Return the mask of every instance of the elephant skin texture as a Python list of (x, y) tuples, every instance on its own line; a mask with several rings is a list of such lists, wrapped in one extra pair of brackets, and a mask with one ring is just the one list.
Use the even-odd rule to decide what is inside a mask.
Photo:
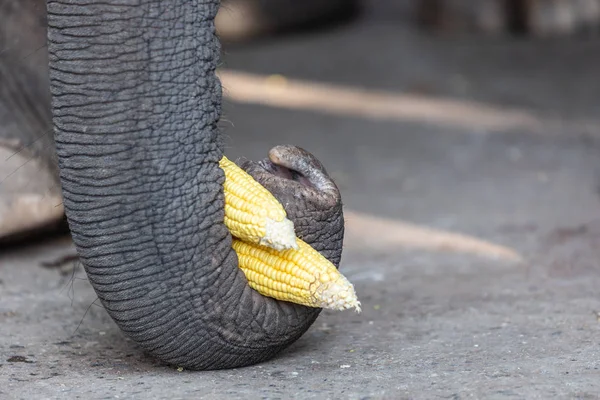
[[(41, 110), (29, 132), (40, 134), (52, 119), (64, 209), (74, 243), (87, 274), (101, 302), (118, 326), (147, 352), (169, 364), (192, 369), (220, 369), (244, 366), (267, 360), (300, 337), (316, 319), (320, 310), (283, 302), (261, 296), (247, 285), (246, 277), (237, 266), (237, 257), (231, 246), (231, 237), (224, 224), (223, 172), (217, 164), (223, 155), (223, 143), (218, 127), (221, 111), (221, 85), (215, 74), (221, 51), (215, 32), (215, 19), (220, 2), (203, 0), (169, 2), (125, 0), (110, 4), (102, 1), (63, 1), (47, 3), (48, 45), (48, 73), (39, 72), (39, 81), (31, 86), (37, 90), (49, 81), (50, 108), (39, 97)], [(301, 237), (337, 265), (342, 254), (343, 218), (339, 192), (320, 162), (304, 150), (293, 146), (281, 146), (271, 150), (270, 159), (254, 163), (244, 161), (245, 167), (283, 202)], [(51, 163), (55, 160), (53, 138), (46, 133), (47, 142), (36, 156)], [(24, 101), (20, 103), (24, 116), (31, 110)], [(39, 2), (33, 0), (20, 4), (34, 8)], [(16, 8), (16, 15), (24, 15), (23, 9)]]

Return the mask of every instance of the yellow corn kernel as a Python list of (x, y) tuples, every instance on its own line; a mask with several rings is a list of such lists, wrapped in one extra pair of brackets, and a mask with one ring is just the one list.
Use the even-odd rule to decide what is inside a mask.
[(270, 247), (276, 250), (281, 250), (293, 248), (297, 248), (296, 237), (293, 222), (289, 220), (283, 207), (271, 193), (256, 181), (247, 173), (224, 156), (219, 163), (225, 174), (224, 192), (225, 200), (225, 215), (224, 222), (232, 235), (244, 241)]
[(361, 305), (357, 298), (353, 285), (337, 270), (333, 264), (301, 239), (297, 239), (298, 249), (291, 249), (280, 251), (249, 243), (233, 238), (233, 248), (237, 254), (239, 262), (239, 266), (245, 274), (250, 286), (262, 295), (311, 307), (326, 308), (336, 310), (342, 310), (354, 308), (357, 312), (361, 312)]

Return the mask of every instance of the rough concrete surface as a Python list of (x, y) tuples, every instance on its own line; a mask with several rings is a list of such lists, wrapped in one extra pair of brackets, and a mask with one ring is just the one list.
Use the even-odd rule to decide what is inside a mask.
[[(540, 41), (460, 37), (435, 39), (414, 30), (382, 2), (373, 1), (362, 20), (328, 31), (285, 37), (226, 50), (223, 68), (355, 88), (381, 90), (397, 95), (414, 94), (429, 99), (443, 99), (523, 112), (540, 121), (543, 129), (522, 128), (490, 130), (477, 123), (447, 124), (421, 117), (384, 119), (319, 110), (295, 109), (227, 101), (223, 126), (228, 136), (228, 155), (262, 158), (275, 143), (295, 143), (315, 153), (337, 180), (342, 190), (349, 225), (341, 268), (355, 286), (364, 308), (362, 314), (325, 312), (298, 342), (271, 362), (242, 369), (211, 372), (176, 371), (142, 354), (120, 331), (99, 306), (81, 268), (41, 266), (73, 251), (68, 236), (3, 250), (0, 259), (0, 399), (218, 398), (313, 399), (461, 399), (465, 398), (594, 399), (600, 396), (600, 135), (600, 97), (598, 42), (568, 40)], [(486, 243), (506, 250), (495, 254), (485, 247)]]

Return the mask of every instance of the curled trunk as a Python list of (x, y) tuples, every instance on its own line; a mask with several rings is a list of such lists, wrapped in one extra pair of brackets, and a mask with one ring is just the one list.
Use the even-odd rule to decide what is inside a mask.
[(223, 173), (217, 163), (224, 153), (217, 127), (221, 111), (221, 86), (215, 74), (220, 48), (215, 35), (214, 19), (219, 3), (207, 0), (137, 1), (62, 0), (48, 2), (49, 52), (53, 119), (65, 208), (73, 238), (90, 281), (105, 308), (123, 331), (153, 355), (169, 363), (193, 369), (212, 369), (242, 366), (268, 359), (302, 335), (314, 320), (320, 311), (262, 297), (249, 288), (231, 246), (231, 237), (223, 223)]

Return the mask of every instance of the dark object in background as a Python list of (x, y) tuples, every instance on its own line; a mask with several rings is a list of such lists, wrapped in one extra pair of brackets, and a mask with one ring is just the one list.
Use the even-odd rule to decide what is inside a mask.
[(225, 42), (239, 42), (257, 38), (262, 36), (327, 25), (343, 21), (357, 14), (359, 7), (360, 0), (222, 0), (221, 7), (216, 19), (217, 31), (221, 40)]
[(479, 32), (492, 34), (505, 33), (527, 34), (533, 36), (563, 36), (575, 34), (597, 34), (600, 30), (600, 0), (445, 0), (417, 0), (417, 17), (420, 23), (428, 29), (444, 32)]

